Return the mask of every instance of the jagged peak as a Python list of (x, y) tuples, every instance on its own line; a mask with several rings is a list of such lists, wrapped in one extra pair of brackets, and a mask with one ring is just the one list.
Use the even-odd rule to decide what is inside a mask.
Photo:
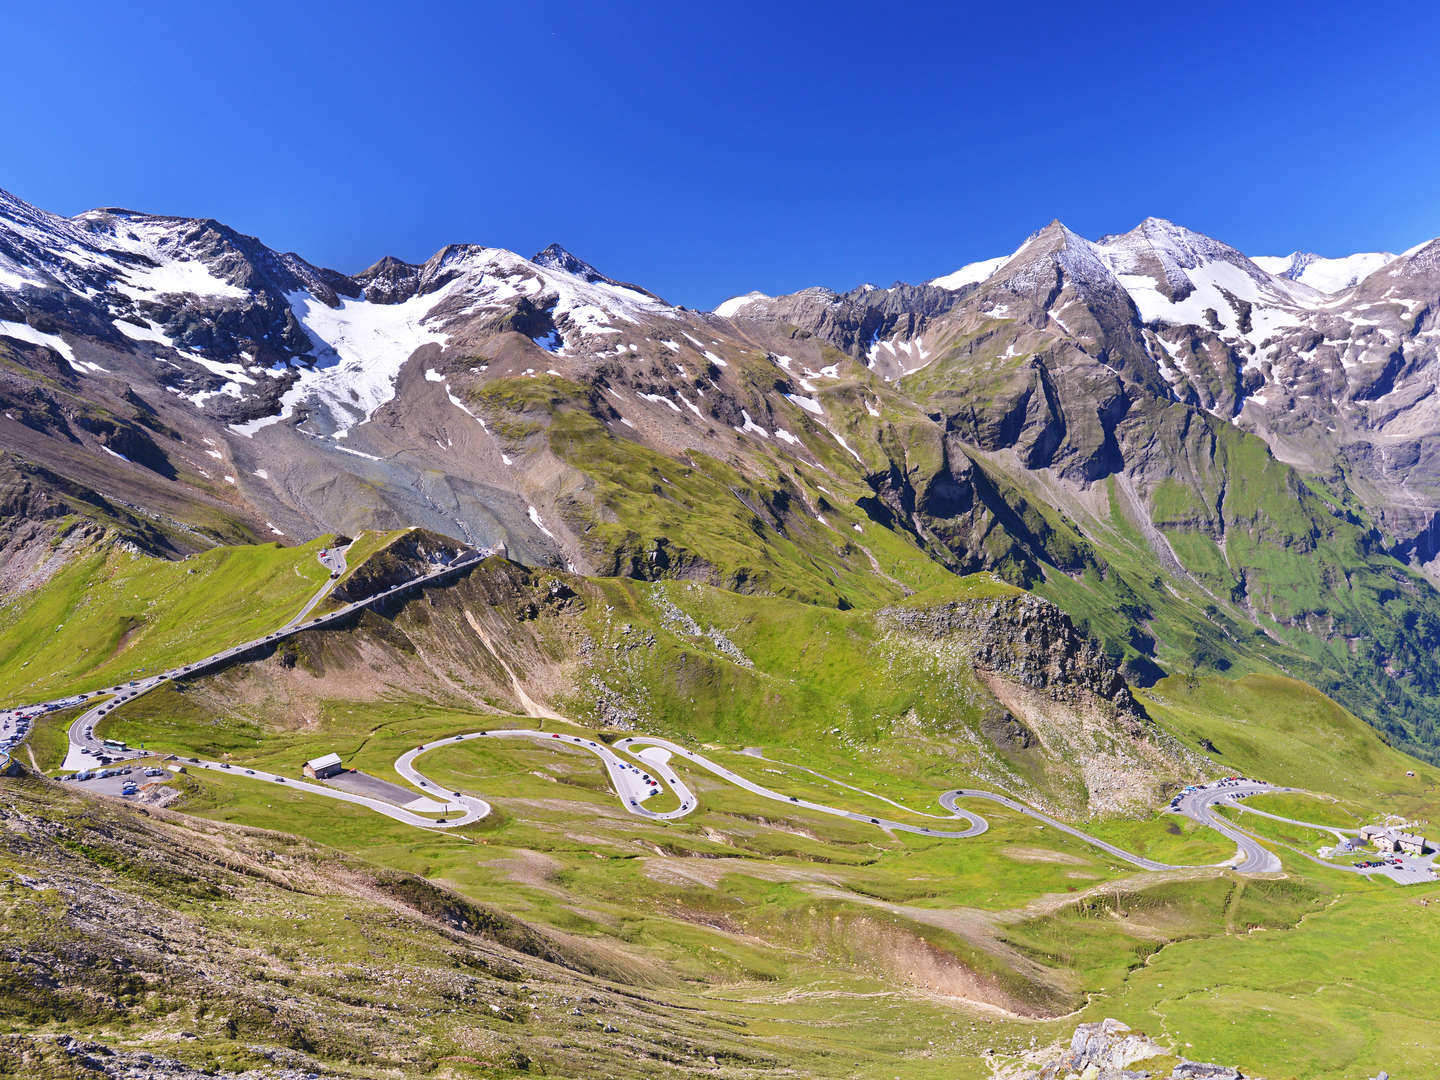
[(549, 269), (558, 270), (592, 283), (597, 282), (611, 283), (611, 279), (602, 273), (591, 264), (575, 255), (557, 243), (552, 243), (529, 260), (535, 264)]
[(1119, 289), (1119, 284), (1098, 247), (1086, 238), (1075, 232), (1057, 218), (1030, 236), (1017, 252), (991, 278), (1011, 289), (1028, 291), (1036, 287), (1051, 271), (1043, 271), (1043, 267), (1056, 267), (1071, 281), (1087, 287), (1108, 291)]
[(1126, 233), (1104, 237), (1097, 243), (1100, 248), (1117, 256), (1151, 253), (1169, 267), (1174, 266), (1190, 269), (1209, 261), (1222, 260), (1239, 264), (1249, 262), (1240, 251), (1209, 236), (1162, 218), (1149, 216)]
[(1389, 276), (1403, 278), (1426, 276), (1440, 272), (1440, 236), (1414, 246), (1389, 262), (1383, 269)]
[(534, 265), (550, 270), (562, 272), (590, 284), (598, 284), (639, 294), (666, 305), (664, 300), (656, 294), (634, 283), (618, 280), (602, 273), (591, 264), (575, 255), (557, 243), (552, 243), (529, 260)]
[(391, 255), (385, 255), (363, 271), (356, 277), (392, 276), (397, 274), (414, 273), (419, 267)]

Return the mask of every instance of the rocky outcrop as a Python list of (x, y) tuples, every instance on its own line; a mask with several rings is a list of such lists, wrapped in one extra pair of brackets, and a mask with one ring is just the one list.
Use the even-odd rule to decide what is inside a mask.
[(1081, 1024), (1076, 1028), (1069, 1046), (1064, 1052), (1035, 1071), (1025, 1074), (1027, 1080), (1066, 1080), (1071, 1076), (1089, 1080), (1141, 1080), (1151, 1075), (1148, 1071), (1129, 1069), (1130, 1065), (1166, 1054), (1166, 1049), (1143, 1034), (1134, 1032), (1119, 1020), (1108, 1018), (1100, 1022)]
[[(1154, 1071), (1145, 1067), (1152, 1059), (1171, 1059), (1173, 1051), (1116, 1019), (1107, 1018), (1102, 1021), (1082, 1024), (1075, 1029), (1069, 1045), (1058, 1052), (1045, 1051), (1031, 1057), (1028, 1069), (1017, 1074), (1025, 1080), (1175, 1080), (1264, 1080), (1237, 1067), (1181, 1059), (1167, 1071)], [(1389, 1080), (1388, 1073), (1382, 1071), (1372, 1080)], [(1044, 1061), (1036, 1070), (1035, 1056)]]
[(957, 690), (977, 680), (990, 709), (971, 721), (973, 735), (994, 757), (987, 781), (1055, 814), (1076, 819), (1152, 812), (1173, 784), (1189, 782), (1205, 770), (1206, 762), (1153, 722), (1131, 692), (1126, 680), (1100, 646), (1078, 630), (1061, 608), (1034, 595), (1019, 592), (956, 601), (928, 608), (895, 607), (882, 610), (879, 621), (891, 631), (888, 646), (893, 653), (927, 666), (936, 678), (954, 679)]
[(337, 587), (332, 595), (335, 600), (345, 603), (367, 598), (394, 586), (427, 574), (448, 563), (467, 549), (456, 541), (424, 529), (413, 529), (395, 540), (384, 549), (369, 558)]
[(1018, 593), (994, 598), (956, 601), (932, 609), (888, 608), (880, 616), (894, 626), (935, 639), (955, 636), (963, 641), (977, 668), (1041, 693), (1054, 700), (1084, 707), (1102, 701), (1132, 725), (1132, 733), (1140, 733), (1151, 721), (1134, 697), (1123, 676), (1095, 641), (1080, 634), (1067, 614), (1053, 604), (1032, 594)]
[(788, 296), (760, 298), (740, 309), (745, 320), (763, 320), (791, 326), (802, 335), (814, 335), (855, 357), (862, 357), (875, 342), (890, 339), (909, 339), (922, 334), (932, 321), (956, 305), (956, 294), (950, 290), (929, 286), (914, 286), (897, 283), (893, 288), (881, 289), (865, 286), (840, 295), (824, 288), (810, 288)]

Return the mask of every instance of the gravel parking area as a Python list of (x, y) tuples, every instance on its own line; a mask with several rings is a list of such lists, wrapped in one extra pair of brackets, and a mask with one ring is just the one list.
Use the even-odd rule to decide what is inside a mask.
[(87, 780), (66, 781), (85, 791), (114, 796), (121, 796), (123, 786), (128, 783), (133, 783), (143, 790), (148, 785), (166, 784), (173, 778), (173, 774), (166, 772), (164, 776), (148, 777), (144, 775), (144, 769), (148, 766), (130, 766), (130, 772), (107, 777), (93, 777)]

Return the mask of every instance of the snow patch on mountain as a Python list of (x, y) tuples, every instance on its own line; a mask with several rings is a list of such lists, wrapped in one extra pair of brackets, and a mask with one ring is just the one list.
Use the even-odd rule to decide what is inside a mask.
[(203, 263), (197, 260), (168, 260), (157, 254), (158, 265), (125, 267), (120, 273), (123, 280), (117, 279), (112, 286), (118, 291), (134, 300), (149, 300), (157, 296), (179, 294), (214, 299), (244, 299), (248, 295), (246, 291), (219, 278)]
[(116, 329), (132, 340), (140, 342), (149, 342), (168, 347), (174, 346), (172, 340), (151, 322), (147, 321), (145, 326), (141, 327), (131, 322), (127, 319), (116, 319), (112, 321)]
[(528, 516), (532, 523), (547, 537), (553, 541), (557, 538), (545, 525), (537, 509), (533, 506), (528, 506)]
[(746, 294), (730, 298), (723, 302), (714, 309), (713, 314), (726, 318), (732, 317), (744, 308), (758, 301), (770, 299), (768, 295), (758, 291), (752, 291)]
[(14, 338), (31, 344), (48, 347), (59, 353), (73, 366), (75, 365), (75, 355), (70, 345), (57, 335), (40, 332), (24, 323), (0, 321), (0, 336)]
[(966, 265), (949, 274), (929, 280), (926, 284), (953, 291), (972, 284), (978, 284), (991, 276), (1013, 257), (1013, 254), (974, 262)]
[(23, 268), (8, 259), (0, 258), (0, 289), (17, 290), (27, 287), (38, 287), (43, 286), (43, 282), (24, 273)]
[(807, 412), (818, 416), (824, 413), (823, 408), (815, 398), (801, 395), (786, 393), (784, 397)]
[[(1222, 328), (1232, 334), (1261, 340), (1282, 327), (1298, 325), (1300, 320), (1292, 313), (1273, 306), (1273, 298), (1264, 297), (1254, 281), (1243, 269), (1227, 262), (1215, 261), (1193, 269), (1185, 275), (1193, 288), (1187, 297), (1173, 300), (1161, 293), (1153, 279), (1143, 274), (1117, 274), (1118, 278), (1131, 297), (1143, 322), (1161, 322), (1173, 324), (1209, 325), (1207, 312), (1213, 311)], [(1253, 305), (1250, 313), (1251, 329), (1242, 333), (1240, 316), (1225, 293)]]
[(309, 422), (319, 427), (324, 434), (338, 435), (367, 420), (394, 395), (395, 383), (402, 366), (417, 349), (426, 344), (447, 344), (448, 336), (423, 324), (426, 317), (450, 293), (448, 287), (434, 293), (417, 295), (399, 304), (381, 304), (343, 297), (335, 308), (328, 307), (305, 291), (286, 295), (292, 310), (311, 340), (316, 354), (313, 366), (300, 369), (296, 383), (281, 397), (281, 413), (246, 425), (247, 433), (291, 415), (303, 404), (309, 412)]
[(1368, 252), (1333, 258), (1326, 258), (1309, 252), (1295, 252), (1288, 256), (1254, 256), (1250, 260), (1267, 272), (1281, 278), (1300, 282), (1325, 294), (1334, 294), (1351, 288), (1370, 275), (1396, 259), (1396, 255), (1386, 252)]

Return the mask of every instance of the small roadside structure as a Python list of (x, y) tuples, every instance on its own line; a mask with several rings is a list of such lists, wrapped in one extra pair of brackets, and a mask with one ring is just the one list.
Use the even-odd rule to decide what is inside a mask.
[(304, 765), (302, 770), (305, 776), (317, 779), (325, 779), (336, 775), (344, 771), (340, 756), (333, 752), (307, 761)]

